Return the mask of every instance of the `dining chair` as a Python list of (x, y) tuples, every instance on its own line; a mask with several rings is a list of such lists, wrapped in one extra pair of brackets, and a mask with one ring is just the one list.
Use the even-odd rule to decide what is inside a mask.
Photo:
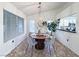
[(49, 44), (48, 39), (45, 39), (45, 43), (44, 41), (45, 47), (44, 52), (47, 57), (50, 57), (50, 49), (48, 48), (50, 48)]
[(34, 55), (33, 54), (33, 48), (37, 42), (29, 35), (27, 37), (28, 46), (28, 50), (27, 50), (29, 54), (30, 52), (30, 56)]
[(46, 54), (48, 57), (54, 55), (54, 44), (55, 40), (54, 37), (49, 35), (47, 39), (45, 41), (45, 52), (48, 52)]
[(50, 42), (49, 46), (50, 44), (50, 49), (51, 55), (54, 55), (55, 51), (55, 46), (54, 48), (55, 41), (55, 37), (54, 36), (50, 36)]

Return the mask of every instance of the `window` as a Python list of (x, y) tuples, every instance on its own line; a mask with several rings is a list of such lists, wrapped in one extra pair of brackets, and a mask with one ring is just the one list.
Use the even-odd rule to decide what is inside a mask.
[(3, 18), (4, 30), (4, 42), (5, 42), (16, 37), (16, 36), (20, 35), (24, 33), (24, 19), (9, 12), (5, 10), (2, 12), (4, 13)]
[(35, 21), (33, 20), (29, 20), (29, 32), (35, 32), (36, 27), (35, 26)]
[(60, 22), (58, 28), (64, 30), (74, 32), (76, 31), (76, 17), (72, 16), (70, 17), (68, 17), (60, 19)]

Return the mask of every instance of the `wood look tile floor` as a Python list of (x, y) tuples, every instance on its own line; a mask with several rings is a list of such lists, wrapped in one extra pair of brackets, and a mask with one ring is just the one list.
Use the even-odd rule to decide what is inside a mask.
[[(21, 45), (18, 45), (12, 52), (11, 50), (11, 54), (10, 52), (6, 57), (78, 57), (78, 55), (77, 55), (69, 49), (62, 44), (57, 40), (55, 40), (54, 48), (50, 51), (48, 52), (45, 50), (36, 50), (33, 46), (33, 49), (29, 48), (28, 47), (27, 40), (26, 39), (19, 44)], [(52, 53), (50, 56), (51, 51)]]

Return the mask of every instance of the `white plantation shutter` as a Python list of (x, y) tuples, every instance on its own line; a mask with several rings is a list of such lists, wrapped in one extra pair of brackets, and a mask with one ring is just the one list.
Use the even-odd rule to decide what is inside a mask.
[(24, 19), (21, 17), (15, 15), (10, 12), (9, 12), (5, 10), (3, 10), (3, 18), (4, 32), (4, 42), (5, 42), (16, 37), (17, 36), (18, 36), (24, 33)]

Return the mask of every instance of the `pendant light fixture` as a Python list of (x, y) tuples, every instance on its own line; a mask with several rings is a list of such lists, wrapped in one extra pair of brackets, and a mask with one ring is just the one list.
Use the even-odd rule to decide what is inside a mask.
[(38, 18), (39, 16), (38, 20), (38, 24), (40, 28), (42, 26), (42, 22), (41, 11), (41, 2), (39, 2), (38, 11), (39, 9)]

